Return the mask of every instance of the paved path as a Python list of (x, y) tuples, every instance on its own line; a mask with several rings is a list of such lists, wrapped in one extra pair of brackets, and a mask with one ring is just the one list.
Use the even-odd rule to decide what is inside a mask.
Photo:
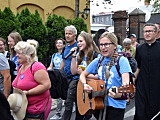
[[(130, 104), (128, 105), (127, 105), (125, 114), (124, 119), (125, 120), (133, 120), (133, 118), (135, 110), (134, 103), (134, 99), (132, 99)], [(52, 109), (49, 116), (48, 120), (50, 120), (50, 118), (54, 115), (56, 106), (56, 100), (54, 99), (52, 99)], [(73, 112), (71, 120), (74, 120), (75, 116), (75, 112)], [(90, 120), (96, 120), (93, 116)], [(64, 110), (64, 106), (62, 112), (62, 114)]]

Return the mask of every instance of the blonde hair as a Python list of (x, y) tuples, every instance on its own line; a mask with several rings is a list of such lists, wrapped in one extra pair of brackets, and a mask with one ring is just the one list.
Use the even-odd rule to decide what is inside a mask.
[(38, 41), (37, 41), (33, 39), (28, 39), (27, 42), (34, 46), (36, 49), (40, 46), (39, 45)]
[(113, 43), (117, 46), (118, 44), (118, 40), (115, 34), (114, 33), (106, 32), (108, 31), (105, 32), (101, 35), (99, 39), (101, 39), (105, 37), (107, 38)]
[(36, 53), (36, 48), (32, 45), (30, 43), (23, 41), (18, 42), (14, 47), (14, 50), (17, 52), (19, 52), (25, 55), (27, 59), (28, 62), (34, 62), (35, 61)]

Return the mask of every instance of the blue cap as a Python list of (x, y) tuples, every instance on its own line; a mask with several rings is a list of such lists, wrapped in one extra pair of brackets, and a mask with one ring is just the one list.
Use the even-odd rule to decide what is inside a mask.
[(131, 34), (127, 37), (130, 38), (132, 35), (135, 39), (136, 37), (136, 35), (135, 34)]

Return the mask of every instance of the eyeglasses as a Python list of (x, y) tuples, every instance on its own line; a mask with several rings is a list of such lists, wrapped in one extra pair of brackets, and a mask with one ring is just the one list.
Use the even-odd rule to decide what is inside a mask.
[(148, 30), (144, 31), (144, 33), (152, 33), (156, 31), (153, 30)]
[(64, 44), (61, 42), (56, 42), (56, 44)]
[(102, 46), (106, 47), (110, 47), (111, 44), (115, 44), (113, 43), (103, 43), (105, 44), (100, 44), (100, 47), (104, 47)]

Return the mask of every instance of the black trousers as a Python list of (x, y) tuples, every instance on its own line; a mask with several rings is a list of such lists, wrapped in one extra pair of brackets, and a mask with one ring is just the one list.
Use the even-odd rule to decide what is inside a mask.
[[(124, 118), (125, 109), (116, 108), (108, 106), (107, 105), (106, 111), (105, 120), (123, 120)], [(94, 114), (95, 118), (98, 120), (99, 119), (100, 111), (101, 110), (97, 110)], [(105, 113), (104, 112), (104, 110), (102, 110), (102, 113)], [(102, 118), (103, 118), (103, 114), (102, 114)]]
[(67, 100), (66, 98), (64, 105), (65, 103), (65, 111), (64, 112), (61, 120), (70, 120), (71, 119), (73, 104), (74, 101), (76, 105), (76, 116), (75, 120), (83, 120), (84, 116), (80, 115), (77, 108), (76, 95), (77, 97), (76, 92), (77, 94), (77, 88), (78, 80), (70, 80), (69, 82), (69, 86), (67, 96)]

